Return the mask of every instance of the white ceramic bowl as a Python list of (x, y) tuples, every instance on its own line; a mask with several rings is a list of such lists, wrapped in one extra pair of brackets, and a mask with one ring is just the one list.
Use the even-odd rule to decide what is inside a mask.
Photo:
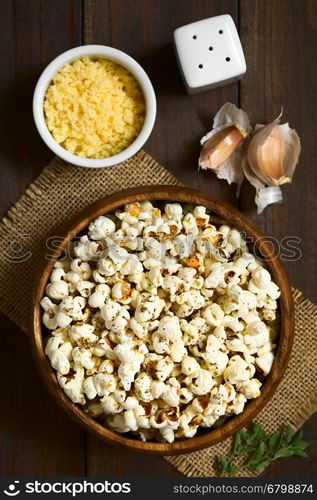
[[(100, 45), (87, 45), (77, 47), (69, 50), (63, 53), (53, 60), (46, 68), (41, 75), (36, 86), (33, 98), (33, 113), (36, 126), (42, 138), (46, 144), (54, 153), (67, 162), (84, 167), (97, 168), (111, 166), (126, 160), (140, 150), (148, 138), (152, 130), (155, 121), (156, 113), (156, 99), (153, 87), (149, 78), (143, 69), (132, 57), (121, 51), (111, 47)], [(44, 114), (43, 103), (47, 88), (55, 74), (66, 64), (80, 58), (89, 56), (106, 58), (119, 64), (124, 67), (135, 77), (139, 84), (143, 93), (146, 107), (144, 124), (139, 134), (133, 142), (124, 150), (118, 154), (107, 158), (99, 159), (84, 158), (73, 154), (69, 152), (56, 142), (46, 125)]]

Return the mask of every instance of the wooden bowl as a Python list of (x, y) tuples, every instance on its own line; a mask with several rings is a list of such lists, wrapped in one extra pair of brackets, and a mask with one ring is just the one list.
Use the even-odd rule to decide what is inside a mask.
[[(287, 366), (293, 341), (294, 323), (294, 311), (291, 290), (283, 266), (274, 251), (272, 244), (239, 212), (228, 204), (214, 199), (210, 196), (191, 189), (174, 186), (150, 186), (130, 189), (110, 195), (96, 202), (71, 219), (58, 234), (60, 242), (49, 261), (44, 258), (35, 282), (32, 306), (31, 341), (32, 349), (41, 374), (53, 396), (70, 417), (96, 436), (113, 445), (119, 445), (138, 452), (161, 455), (181, 454), (205, 448), (229, 437), (253, 420), (270, 399), (279, 384)], [(227, 220), (252, 239), (254, 246), (261, 254), (266, 261), (273, 278), (281, 290), (281, 295), (279, 301), (281, 316), (281, 325), (276, 356), (271, 372), (262, 387), (261, 396), (248, 402), (244, 410), (241, 414), (232, 417), (220, 426), (205, 432), (195, 437), (170, 443), (143, 442), (112, 431), (102, 425), (88, 416), (75, 404), (68, 398), (57, 382), (56, 375), (50, 364), (49, 360), (44, 352), (40, 302), (44, 294), (46, 284), (49, 278), (53, 265), (69, 242), (94, 219), (103, 214), (113, 211), (123, 204), (146, 200), (157, 200), (176, 201), (205, 206), (221, 217)]]

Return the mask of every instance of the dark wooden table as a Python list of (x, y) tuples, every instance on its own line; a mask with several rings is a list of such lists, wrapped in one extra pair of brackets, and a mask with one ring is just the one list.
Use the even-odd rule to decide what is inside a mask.
[[(78, 45), (92, 43), (110, 45), (127, 52), (141, 63), (151, 78), (157, 95), (158, 111), (156, 125), (145, 149), (186, 184), (206, 191), (237, 206), (266, 233), (278, 239), (291, 235), (299, 236), (302, 256), (298, 261), (285, 263), (293, 285), (301, 289), (309, 299), (317, 302), (316, 257), (317, 219), (316, 215), (317, 157), (316, 124), (315, 115), (317, 107), (317, 2), (312, 0), (54, 0), (0, 0), (0, 119), (1, 123), (0, 154), (1, 215), (15, 202), (52, 156), (36, 132), (31, 113), (32, 94), (37, 78), (46, 65), (61, 52)], [(159, 457), (136, 456), (107, 446), (88, 435), (66, 418), (47, 393), (33, 365), (25, 335), (7, 319), (1, 317), (2, 342), (0, 353), (1, 376), (0, 451), (0, 471), (2, 476), (174, 476), (179, 473)], [(198, 174), (196, 168), (200, 137), (210, 128), (213, 115), (225, 101), (234, 102), (246, 110), (254, 122), (266, 122), (277, 116), (283, 104), (284, 119), (297, 129), (302, 139), (303, 152), (293, 184), (285, 187), (283, 205), (270, 207), (260, 216), (256, 215), (253, 189), (244, 184), (239, 202), (235, 198), (234, 189), (208, 172)], [(174, 29), (190, 22), (225, 13), (230, 13), (238, 27), (247, 62), (247, 74), (241, 82), (194, 96), (185, 94), (171, 44)], [(316, 448), (316, 417), (312, 417), (304, 426), (305, 437), (311, 444), (308, 459), (281, 459), (266, 471), (266, 476), (311, 476), (317, 473)]]

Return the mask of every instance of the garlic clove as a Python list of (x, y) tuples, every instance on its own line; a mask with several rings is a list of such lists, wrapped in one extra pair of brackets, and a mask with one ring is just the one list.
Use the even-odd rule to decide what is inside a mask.
[(300, 140), (295, 130), (291, 129), (287, 123), (279, 125), (279, 117), (267, 126), (260, 125), (256, 125), (254, 135), (250, 141), (248, 148), (246, 157), (243, 158), (242, 165), (242, 169), (245, 176), (256, 189), (256, 195), (255, 200), (259, 214), (263, 212), (264, 208), (270, 204), (281, 203), (283, 198), (282, 192), (280, 188), (281, 185), (292, 181), (292, 176), (297, 165), (300, 153)]
[(281, 203), (283, 198), (281, 190), (279, 186), (266, 186), (264, 182), (258, 177), (254, 173), (251, 169), (246, 156), (243, 157), (242, 163), (242, 167), (244, 175), (250, 183), (250, 184), (254, 186), (256, 190), (255, 202), (257, 206), (257, 213), (261, 214), (266, 207), (270, 204)]
[(255, 202), (257, 206), (257, 213), (261, 214), (263, 211), (269, 204), (280, 203), (282, 202), (283, 198), (282, 192), (279, 186), (266, 186), (262, 180), (261, 180), (254, 174), (249, 165), (246, 157), (244, 157), (242, 163), (243, 172), (248, 181), (255, 187), (256, 193)]
[(267, 126), (256, 125), (255, 133), (249, 144), (247, 154), (247, 158), (250, 168), (255, 176), (256, 176), (267, 186), (281, 185), (290, 182), (299, 158), (300, 150), (300, 140), (295, 130), (290, 129), (288, 123), (281, 125), (279, 123), (279, 117)]
[(284, 143), (278, 126), (275, 125), (267, 136), (265, 140), (262, 145), (258, 148), (257, 155), (258, 164), (261, 172), (265, 174), (269, 178), (273, 180), (273, 182), (278, 182), (279, 179), (284, 176), (283, 167), (284, 148)]
[(301, 150), (300, 138), (295, 130), (290, 128), (288, 123), (286, 123), (278, 126), (285, 145), (284, 166), (284, 175), (292, 180), (293, 175), (296, 167), (298, 163)]
[(250, 167), (247, 157), (248, 156), (244, 156), (242, 160), (242, 168), (244, 175), (250, 183), (253, 187), (254, 186), (257, 191), (265, 187), (265, 183), (256, 175)]
[(246, 113), (231, 103), (225, 103), (216, 114), (213, 121), (213, 129), (201, 139), (202, 148), (199, 160), (199, 166), (203, 169), (209, 169), (213, 170), (219, 179), (225, 179), (230, 184), (233, 182), (237, 183), (238, 187), (237, 191), (239, 191), (243, 178), (243, 173), (241, 164), (244, 146), (246, 137), (251, 133), (252, 128)]
[(240, 148), (233, 152), (233, 153), (225, 163), (215, 171), (217, 178), (227, 180), (228, 184), (236, 183), (237, 187), (236, 196), (238, 197), (240, 193), (240, 189), (243, 181), (244, 175), (242, 167), (242, 161), (245, 144), (243, 143)]
[(245, 138), (247, 134), (238, 124), (235, 124), (218, 131), (209, 138), (204, 144), (201, 151), (199, 162), (200, 167), (204, 169), (210, 169), (215, 170), (225, 163)]

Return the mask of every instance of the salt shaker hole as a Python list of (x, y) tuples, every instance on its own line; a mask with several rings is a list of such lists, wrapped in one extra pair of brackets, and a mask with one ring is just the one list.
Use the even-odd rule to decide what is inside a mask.
[(199, 67), (201, 70), (203, 68), (203, 64), (199, 64), (198, 68)]
[(225, 61), (226, 60), (228, 63), (230, 61), (230, 57), (226, 57)]

